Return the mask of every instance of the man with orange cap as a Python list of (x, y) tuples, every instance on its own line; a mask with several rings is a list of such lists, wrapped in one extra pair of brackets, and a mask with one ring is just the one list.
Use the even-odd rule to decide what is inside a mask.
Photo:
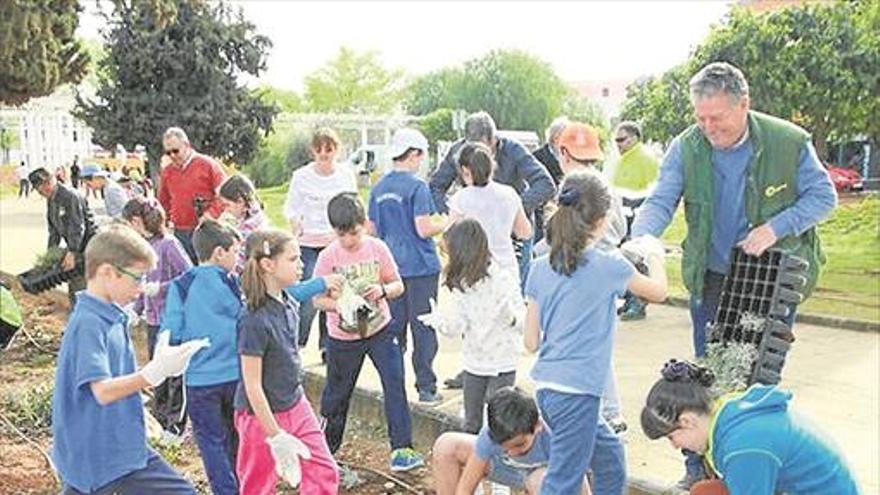
[[(560, 162), (560, 168), (565, 175), (578, 171), (593, 169), (597, 171), (601, 171), (601, 163), (604, 158), (600, 143), (598, 131), (588, 124), (577, 122), (570, 122), (565, 128), (559, 138)], [(626, 223), (620, 199), (615, 194), (610, 212), (609, 225), (608, 230), (603, 238), (598, 241), (597, 247), (601, 249), (615, 249), (620, 243), (626, 234)]]

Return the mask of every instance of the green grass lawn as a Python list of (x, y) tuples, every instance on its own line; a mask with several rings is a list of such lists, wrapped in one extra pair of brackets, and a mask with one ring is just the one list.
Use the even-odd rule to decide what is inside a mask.
[[(880, 321), (880, 198), (871, 195), (857, 202), (839, 206), (819, 228), (824, 250), (828, 259), (813, 295), (800, 308), (800, 312), (829, 315), (873, 321)], [(276, 226), (286, 226), (282, 211), (287, 189), (285, 185), (260, 190), (259, 194), (265, 205), (269, 217)], [(681, 279), (680, 256), (670, 256), (665, 263), (670, 284), (670, 295), (685, 296), (686, 292)], [(663, 237), (667, 244), (679, 245), (685, 234), (683, 211), (679, 210)], [(362, 189), (361, 194), (366, 204), (367, 191)]]
[[(839, 206), (828, 219), (820, 224), (819, 231), (827, 261), (820, 276), (817, 288), (809, 299), (799, 307), (801, 312), (875, 321), (880, 321), (880, 198), (871, 195), (860, 201)], [(680, 255), (667, 258), (666, 264), (670, 285), (670, 294), (685, 297), (686, 292), (681, 279)], [(679, 245), (685, 234), (683, 211), (679, 210), (663, 237), (667, 244)]]

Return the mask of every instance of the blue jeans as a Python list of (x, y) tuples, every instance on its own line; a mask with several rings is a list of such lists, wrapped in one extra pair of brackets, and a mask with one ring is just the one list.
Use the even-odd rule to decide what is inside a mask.
[(580, 493), (588, 467), (593, 471), (593, 493), (605, 495), (624, 495), (626, 487), (626, 471), (624, 447), (619, 438), (599, 415), (600, 398), (592, 395), (563, 393), (546, 389), (538, 389), (537, 400), (542, 416), (553, 434), (550, 447), (550, 461), (540, 491), (542, 495), (568, 495)]
[(188, 411), (193, 427), (193, 431), (213, 493), (220, 495), (234, 495), (238, 493), (238, 484), (235, 474), (235, 459), (238, 446), (238, 439), (234, 424), (234, 397), (238, 380), (211, 386), (187, 386)]
[(325, 421), (324, 430), (331, 453), (335, 453), (342, 443), (351, 396), (355, 387), (365, 356), (369, 356), (380, 376), (384, 398), (384, 409), (392, 450), (412, 446), (411, 420), (404, 382), (404, 368), (402, 355), (398, 342), (397, 336), (384, 329), (367, 338), (348, 341), (328, 337), (327, 350), (327, 378), (321, 401), (321, 415)]
[(392, 320), (387, 330), (397, 336), (402, 354), (406, 352), (407, 346), (407, 325), (412, 333), (413, 341), (412, 363), (416, 377), (416, 388), (418, 392), (435, 393), (437, 379), (432, 367), (434, 359), (438, 350), (438, 343), (435, 330), (420, 321), (417, 316), (430, 312), (430, 300), (437, 298), (439, 274), (423, 276), (402, 278), (406, 292), (400, 297), (389, 301)]
[[(97, 495), (129, 495), (149, 493), (159, 493), (173, 495), (196, 495), (193, 485), (171, 467), (154, 451), (149, 450), (147, 464), (145, 468), (135, 471), (113, 481), (91, 493)], [(62, 489), (62, 495), (79, 495), (83, 493), (65, 484)]]
[(192, 240), (193, 234), (193, 230), (176, 229), (175, 227), (174, 232), (175, 237), (179, 240), (194, 265), (198, 265), (199, 261), (194, 248)]
[(698, 298), (692, 295), (689, 302), (689, 306), (693, 329), (692, 337), (695, 356), (699, 358), (705, 356), (707, 326), (713, 322), (715, 318), (724, 281), (725, 275), (710, 271), (706, 271), (704, 279), (704, 285), (702, 297)]
[[(311, 300), (300, 302), (300, 316), (298, 334), (299, 347), (304, 349), (308, 341), (313, 321), (317, 311)], [(312, 277), (319, 253), (324, 249), (322, 248), (304, 247), (301, 247), (301, 257), (303, 264), (303, 272), (302, 279), (306, 280)], [(326, 315), (323, 311), (319, 313), (319, 349), (326, 349), (327, 330)]]

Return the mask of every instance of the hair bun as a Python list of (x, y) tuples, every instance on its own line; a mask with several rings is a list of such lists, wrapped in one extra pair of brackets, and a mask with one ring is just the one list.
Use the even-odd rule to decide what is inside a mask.
[(561, 191), (558, 197), (559, 204), (565, 206), (571, 206), (575, 205), (578, 201), (580, 197), (580, 191), (576, 188), (567, 188)]
[(675, 359), (670, 359), (662, 368), (661, 373), (664, 380), (672, 382), (695, 382), (704, 387), (710, 387), (715, 381), (714, 373), (709, 369), (687, 361), (679, 361)]

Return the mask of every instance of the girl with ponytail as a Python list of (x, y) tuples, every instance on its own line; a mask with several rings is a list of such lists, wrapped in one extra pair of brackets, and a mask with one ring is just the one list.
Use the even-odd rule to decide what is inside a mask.
[[(599, 413), (600, 400), (606, 387), (611, 360), (613, 336), (616, 326), (616, 300), (628, 289), (647, 300), (660, 302), (665, 298), (667, 286), (662, 257), (662, 247), (653, 246), (643, 240), (628, 248), (646, 253), (650, 276), (641, 275), (620, 252), (597, 249), (594, 245), (605, 233), (611, 198), (608, 186), (600, 175), (586, 171), (565, 176), (558, 199), (559, 208), (548, 221), (546, 233), (550, 247), (550, 255), (539, 258), (532, 263), (525, 291), (527, 305), (525, 347), (532, 352), (538, 351), (538, 358), (531, 372), (537, 391), (537, 399), (542, 416), (554, 434), (551, 442), (549, 466), (541, 488), (541, 494), (569, 494), (578, 492), (588, 468), (593, 470), (594, 493), (624, 494), (626, 477), (623, 445)], [(590, 463), (594, 457), (603, 462)]]
[(241, 359), (241, 378), (235, 396), (235, 424), (240, 440), (236, 467), (241, 493), (275, 493), (277, 481), (282, 478), (295, 488), (302, 481), (301, 493), (328, 495), (337, 494), (339, 482), (338, 470), (312, 408), (304, 393), (301, 382), (302, 364), (298, 349), (299, 301), (327, 290), (327, 282), (320, 278), (295, 285), (301, 278), (303, 267), (298, 244), (290, 233), (278, 230), (262, 230), (251, 233), (246, 242), (246, 263), (241, 283), (248, 307), (239, 322), (238, 348)]
[(723, 478), (698, 482), (691, 487), (690, 494), (717, 495), (727, 494), (770, 495), (781, 492), (792, 495), (821, 493), (851, 495), (859, 493), (853, 474), (842, 457), (820, 433), (788, 409), (792, 394), (770, 386), (757, 384), (742, 392), (737, 392), (716, 398), (711, 391), (715, 376), (707, 369), (689, 362), (672, 359), (662, 369), (660, 378), (650, 390), (641, 414), (642, 429), (649, 439), (668, 438), (673, 447), (703, 454), (709, 468)]

